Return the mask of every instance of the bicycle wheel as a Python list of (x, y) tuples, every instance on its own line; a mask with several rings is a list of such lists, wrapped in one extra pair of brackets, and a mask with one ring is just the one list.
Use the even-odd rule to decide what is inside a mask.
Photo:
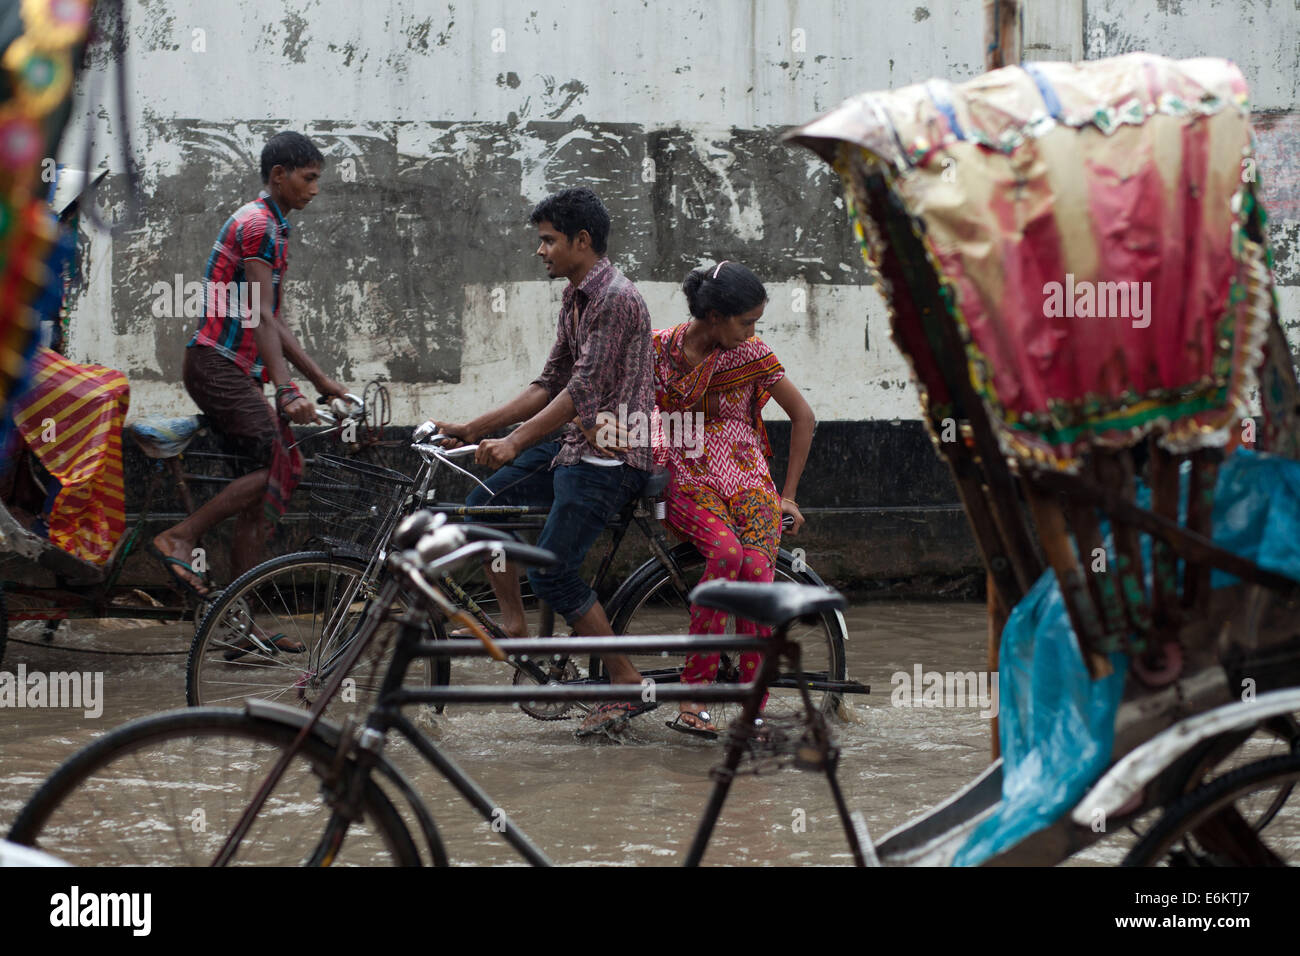
[[(188, 658), (186, 694), (190, 706), (237, 704), (252, 696), (310, 708), (332, 676), (378, 587), (365, 579), (366, 560), (345, 554), (316, 551), (296, 553), (274, 558), (248, 571), (222, 592), (197, 629)], [(368, 711), (386, 672), (396, 638), (399, 607), (388, 611), (378, 634), (328, 709), (337, 717), (350, 711), (359, 717)], [(404, 681), (410, 686), (429, 686), (436, 676), (432, 660), (413, 660)], [(299, 642), (305, 650), (294, 654), (282, 648), (289, 641)], [(430, 621), (434, 637), (442, 637), (441, 621)]]
[[(705, 559), (692, 544), (683, 543), (670, 553), (680, 570), (687, 592), (680, 592), (665, 566), (653, 558), (637, 569), (611, 600), (607, 611), (615, 634), (638, 635), (686, 634), (689, 624), (689, 592), (704, 573)], [(842, 615), (832, 612), (821, 615), (814, 624), (793, 623), (788, 635), (800, 644), (802, 672), (809, 680), (845, 681), (845, 649), (846, 629)], [(685, 655), (631, 655), (630, 659), (643, 676), (659, 683), (679, 683)], [(765, 714), (772, 717), (792, 717), (802, 712), (803, 706), (795, 674), (782, 672), (780, 686), (772, 687)], [(822, 584), (821, 580), (804, 566), (797, 569), (791, 553), (780, 550), (774, 580), (808, 584)], [(828, 715), (838, 709), (843, 695), (828, 689), (809, 689), (813, 706)], [(739, 659), (724, 654), (719, 669), (719, 681), (739, 682)], [(725, 721), (739, 713), (740, 704), (705, 705), (716, 718)], [(734, 631), (734, 618), (729, 629)]]
[[(1201, 786), (1242, 766), (1300, 751), (1300, 725), (1292, 715), (1282, 715), (1255, 729), (1251, 735), (1218, 759), (1203, 760), (1194, 770), (1193, 776), (1200, 777), (1196, 784)], [(1261, 791), (1238, 803), (1238, 809), (1254, 829), (1261, 830), (1268, 825), (1291, 796), (1293, 786), (1282, 786), (1271, 792)], [(1186, 789), (1189, 793), (1195, 787), (1187, 785)]]
[[(1274, 807), (1277, 794), (1290, 791), (1300, 779), (1300, 752), (1250, 763), (1218, 777), (1173, 802), (1130, 851), (1123, 862), (1127, 866), (1243, 866), (1247, 865), (1288, 866), (1300, 864), (1300, 806), (1292, 799)], [(1272, 811), (1264, 826), (1256, 826), (1255, 805), (1267, 805)]]
[[(267, 775), (298, 732), (296, 728), (229, 709), (188, 709), (150, 716), (122, 726), (79, 751), (54, 773), (21, 810), (8, 837), (15, 843), (36, 847), (74, 865), (209, 865)], [(326, 796), (356, 765), (347, 760), (336, 774), (337, 754), (319, 733), (307, 738), (251, 826), (234, 859), (235, 865), (419, 865), (419, 855), (396, 808), (373, 780), (365, 781), (360, 802), (361, 818), (349, 825), (335, 853), (328, 838), (342, 821), (327, 805)]]

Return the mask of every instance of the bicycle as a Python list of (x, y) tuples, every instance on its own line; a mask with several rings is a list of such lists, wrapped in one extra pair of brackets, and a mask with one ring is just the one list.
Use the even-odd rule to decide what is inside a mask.
[[(521, 506), (467, 506), (437, 501), (433, 481), (444, 466), (478, 481), (455, 461), (473, 455), (477, 445), (444, 450), (430, 424), (416, 430), (411, 446), (422, 462), (414, 478), (372, 468), (357, 478), (356, 499), (367, 502), (371, 493), (382, 496), (388, 510), (380, 521), (367, 503), (372, 520), (343, 519), (369, 535), (361, 547), (356, 536), (342, 540), (336, 527), (324, 532), (328, 548), (272, 559), (234, 582), (197, 628), (187, 667), (186, 702), (196, 707), (258, 696), (310, 705), (328, 681), (364, 613), (365, 605), (381, 588), (388, 539), (401, 518), (419, 507), (510, 532), (541, 528), (547, 509)], [(610, 523), (611, 536), (591, 584), (605, 606), (615, 634), (632, 636), (684, 630), (690, 585), (702, 574), (704, 560), (692, 544), (670, 546), (656, 520), (656, 501), (667, 476), (660, 475)], [(798, 626), (793, 637), (808, 649), (806, 679), (819, 710), (837, 710), (844, 694), (868, 693), (868, 687), (847, 679), (844, 645), (848, 633), (841, 611), (829, 610), (813, 623)], [(544, 661), (513, 661), (515, 683), (607, 683), (598, 655), (582, 661), (569, 653)], [(439, 583), (465, 614), (458, 626), (471, 619), (496, 640), (508, 639), (484, 605), (491, 606), (490, 590), (481, 577), (448, 574)], [(227, 661), (233, 634), (241, 635), (251, 618), (267, 633), (291, 632), (310, 647), (307, 655), (287, 656), (267, 646), (243, 661)], [(652, 555), (615, 589), (611, 579), (616, 557), (632, 526), (638, 527)], [(633, 664), (657, 684), (678, 683), (683, 663), (633, 655)], [(776, 579), (823, 587), (823, 580), (784, 549), (778, 557)], [(799, 693), (796, 677), (787, 673), (775, 679), (769, 709), (775, 715), (791, 710)], [(581, 704), (523, 701), (520, 709), (537, 720), (566, 719)], [(416, 683), (445, 684), (450, 681), (449, 661), (442, 659), (413, 675)], [(352, 688), (354, 704), (374, 696), (379, 668), (375, 666)], [(738, 661), (728, 655), (720, 668), (720, 680), (736, 680)], [(542, 606), (540, 633), (553, 633), (554, 614)], [(435, 640), (447, 637), (437, 620), (431, 625)], [(316, 515), (324, 525), (336, 519), (324, 510)]]
[[(445, 515), (410, 518), (397, 533), (386, 580), (339, 668), (310, 712), (252, 698), (239, 710), (201, 707), (147, 717), (118, 729), (76, 754), (52, 775), (20, 811), (8, 839), (78, 863), (296, 863), (325, 866), (341, 862), (447, 865), (449, 859), (433, 817), (404, 775), (383, 755), (394, 730), (529, 863), (547, 866), (551, 861), (490, 797), (400, 711), (406, 706), (443, 702), (643, 700), (644, 685), (408, 687), (403, 684), (410, 662), (428, 657), (542, 657), (575, 648), (594, 654), (626, 650), (653, 653), (682, 649), (764, 650), (763, 666), (752, 684), (656, 688), (660, 702), (687, 699), (743, 703), (741, 718), (730, 727), (723, 761), (713, 772), (713, 787), (684, 864), (700, 864), (736, 775), (774, 763), (824, 772), (855, 865), (911, 865), (949, 861), (1000, 793), (1000, 762), (931, 811), (874, 844), (860, 815), (848, 809), (836, 779), (839, 754), (826, 719), (804, 688), (804, 708), (794, 719), (769, 723), (765, 740), (754, 723), (764, 691), (783, 669), (800, 670), (798, 645), (787, 638), (791, 622), (845, 607), (843, 596), (827, 588), (709, 582), (691, 592), (694, 602), (750, 618), (774, 629), (773, 637), (527, 638), (501, 645), (472, 624), (473, 640), (425, 640), (431, 616), (449, 618), (460, 613), (438, 584), (453, 567), (499, 552), (522, 564), (546, 564), (554, 557), (480, 525), (445, 525)], [(1193, 839), (1198, 863), (1293, 862), (1300, 853), (1300, 808), (1287, 803), (1259, 827), (1241, 827), (1238, 808), (1256, 794), (1272, 795), (1300, 780), (1300, 755), (1258, 761), (1198, 786), (1180, 800), (1166, 796), (1186, 787), (1188, 758), (1198, 767), (1209, 751), (1232, 752), (1242, 736), (1297, 708), (1298, 689), (1266, 692), (1250, 704), (1238, 702), (1185, 719), (1126, 755), (1058, 822), (1024, 838), (1012, 851), (1041, 863), (1058, 863), (1106, 834), (1088, 825), (1095, 808), (1127, 803), (1133, 792), (1148, 795), (1113, 816), (1118, 821), (1158, 808), (1163, 816), (1127, 861), (1182, 860), (1174, 841)], [(390, 664), (375, 704), (361, 723), (350, 718), (340, 726), (320, 720), (330, 698), (379, 633), (385, 616), (403, 606)]]
[[(445, 517), (426, 514), (408, 520), (397, 535), (382, 588), (312, 712), (251, 698), (242, 709), (188, 708), (126, 724), (77, 753), (46, 782), (21, 811), (8, 837), (14, 842), (42, 848), (72, 862), (161, 863), (213, 861), (217, 864), (283, 862), (326, 865), (342, 862), (446, 865), (449, 861), (435, 822), (404, 776), (383, 754), (389, 734), (396, 731), (530, 863), (548, 866), (549, 859), (401, 710), (405, 706), (446, 701), (518, 702), (534, 697), (547, 701), (641, 700), (643, 685), (412, 687), (406, 684), (406, 669), (415, 659), (488, 655), (499, 660), (543, 657), (573, 647), (594, 654), (630, 649), (649, 653), (690, 649), (765, 650), (760, 674), (751, 684), (656, 688), (659, 699), (743, 702), (742, 719), (731, 728), (724, 762), (686, 862), (699, 863), (743, 755), (774, 744), (755, 745), (753, 720), (766, 687), (779, 675), (778, 657), (799, 672), (799, 647), (787, 637), (792, 621), (844, 608), (844, 598), (828, 588), (782, 585), (743, 592), (730, 608), (774, 628), (772, 638), (726, 636), (512, 640), (506, 651), (473, 623), (475, 639), (426, 640), (430, 617), (452, 618), (459, 611), (437, 586), (448, 571), (497, 552), (524, 565), (551, 565), (555, 556), (485, 526), (445, 524)], [(384, 620), (399, 614), (394, 651), (377, 698), (361, 725), (349, 719), (340, 728), (319, 718), (358, 660), (382, 637)], [(824, 719), (803, 687), (805, 735), (788, 748), (808, 765), (827, 766), (837, 805), (848, 816), (832, 772), (837, 755)], [(423, 841), (422, 853), (395, 802), (405, 803)], [(699, 591), (727, 592), (735, 584), (714, 582)], [(862, 859), (856, 831), (845, 829), (858, 861)]]

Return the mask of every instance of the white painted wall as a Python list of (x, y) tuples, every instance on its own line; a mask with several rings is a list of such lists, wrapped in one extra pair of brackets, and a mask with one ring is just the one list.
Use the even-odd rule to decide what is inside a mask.
[[(983, 71), (981, 0), (654, 0), (478, 0), (453, 4), (406, 0), (142, 0), (129, 6), (131, 41), (128, 62), (135, 116), (211, 123), (215, 135), (238, 138), (247, 119), (274, 119), (291, 128), (422, 120), (466, 122), (593, 121), (698, 128), (702, 150), (732, 129), (783, 127), (803, 122), (860, 90), (899, 86), (935, 75), (962, 80)], [(1289, 2), (1190, 0), (1028, 0), (1026, 58), (1101, 56), (1139, 47), (1174, 56), (1229, 55), (1238, 60), (1252, 85), (1257, 109), (1294, 109), (1297, 102), (1300, 8)], [(764, 333), (823, 419), (918, 418), (906, 364), (889, 341), (883, 301), (868, 285), (812, 285), (806, 316), (790, 312), (790, 287), (775, 283)], [(437, 414), (461, 418), (510, 397), (540, 370), (551, 337), (560, 283), (516, 282), (507, 288), (518, 323), (506, 335), (484, 306), (488, 290), (475, 284), (464, 288), (462, 381), (455, 385), (408, 385), (394, 389), (396, 422)], [(90, 236), (89, 290), (73, 318), (75, 358), (129, 368), (154, 353), (154, 332), (113, 333), (109, 326), (112, 255), (104, 236)], [(187, 413), (192, 407), (177, 382), (135, 381), (133, 415)], [(146, 186), (186, 167), (184, 151), (167, 137), (144, 139), (136, 129)], [(672, 283), (642, 283), (656, 326), (671, 325), (685, 313)], [(79, 105), (98, 114), (96, 159), (121, 167), (112, 150), (114, 99), (106, 93), (102, 103)], [(541, 199), (544, 155), (524, 169), (520, 195)], [(360, 334), (352, 345), (364, 368), (381, 369), (375, 342)], [(412, 125), (398, 148), (415, 156), (430, 146)], [(80, 165), (83, 139), (72, 130), (60, 160)], [(1300, 316), (1300, 286), (1282, 289), (1283, 311)], [(285, 287), (291, 316), (295, 289), (292, 277)], [(213, 209), (213, 235), (227, 212)]]

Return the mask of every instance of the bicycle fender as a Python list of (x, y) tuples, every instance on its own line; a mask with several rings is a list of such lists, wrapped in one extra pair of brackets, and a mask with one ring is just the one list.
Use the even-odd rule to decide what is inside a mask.
[[(251, 716), (300, 729), (308, 723), (310, 712), (290, 705), (256, 698), (247, 698), (244, 703), (244, 710)], [(315, 728), (323, 739), (332, 746), (337, 746), (341, 732), (339, 727), (322, 717), (317, 722)]]
[[(825, 581), (804, 561), (800, 560), (801, 567), (796, 571), (806, 584), (825, 587)], [(846, 619), (841, 609), (825, 613), (833, 615), (844, 638), (846, 644), (850, 637)], [(778, 561), (784, 559), (794, 570), (796, 563), (796, 557), (792, 552), (784, 548), (780, 548), (778, 554)]]
[[(393, 784), (416, 816), (435, 866), (445, 866), (449, 863), (445, 850), (431, 815), (406, 776), (381, 753), (374, 753), (376, 769)], [(276, 702), (253, 698), (245, 700), (245, 710), (251, 716), (300, 729), (307, 724), (311, 713), (299, 708)], [(330, 747), (337, 748), (341, 734), (340, 728), (322, 717), (313, 729)]]
[(1216, 736), (1253, 727), (1275, 716), (1300, 711), (1300, 687), (1262, 693), (1252, 701), (1235, 702), (1217, 707), (1182, 721), (1159, 733), (1121, 758), (1098, 780), (1071, 813), (1071, 820), (1079, 826), (1089, 826), (1094, 818), (1095, 811), (1099, 809), (1109, 816), (1115, 813), (1152, 780), (1195, 747)]

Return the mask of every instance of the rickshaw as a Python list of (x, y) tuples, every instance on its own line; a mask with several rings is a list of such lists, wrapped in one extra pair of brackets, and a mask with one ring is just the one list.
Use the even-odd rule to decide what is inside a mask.
[[(1271, 827), (1300, 775), (1300, 614), (1296, 613), (1300, 574), (1299, 388), (1279, 318), (1245, 81), (1231, 62), (1209, 58), (1180, 61), (1138, 53), (1086, 63), (1024, 63), (959, 84), (938, 80), (856, 97), (786, 136), (829, 162), (841, 179), (854, 234), (875, 283), (887, 301), (894, 340), (909, 362), (933, 446), (949, 466), (989, 574), (990, 666), (1002, 677), (1001, 756), (968, 787), (875, 845), (885, 865), (972, 863), (1053, 864), (1152, 810), (1164, 810), (1129, 855), (1129, 863), (1278, 863), (1300, 840)], [(1268, 760), (1249, 763), (1251, 737), (1277, 742)]]
[[(65, 460), (80, 483), (60, 486), (31, 454), (22, 454), (16, 464), (25, 480), (36, 485), (52, 504), (45, 512), (23, 522), (0, 500), (0, 662), (4, 655), (9, 622), (45, 621), (45, 641), (50, 641), (62, 620), (111, 618), (162, 621), (199, 620), (209, 603), (188, 595), (179, 587), (143, 587), (122, 581), (127, 560), (142, 549), (152, 510), (174, 496), (188, 515), (196, 509), (193, 485), (229, 483), (231, 469), (241, 465), (240, 457), (220, 449), (191, 451), (189, 446), (210, 431), (203, 415), (138, 418), (123, 425), (127, 399), (127, 378), (114, 370), (72, 363), (48, 349), (39, 349), (34, 361), (36, 387), (14, 401), (21, 419), (24, 407), (48, 400), (37, 415), (62, 414), (54, 408), (67, 408), (79, 416), (98, 392), (107, 393), (95, 427), (101, 431), (98, 450)], [(375, 444), (383, 428), (367, 420), (365, 399), (352, 395), (316, 412), (326, 427), (311, 430), (295, 443), (343, 432), (350, 422), (365, 428), (358, 447)], [(124, 440), (132, 442), (148, 462), (148, 474), (138, 511), (128, 525), (121, 478)], [(387, 413), (386, 390), (372, 382), (365, 396)], [(103, 479), (82, 480), (91, 470), (101, 471)], [(48, 388), (41, 391), (47, 369), (52, 377)]]

